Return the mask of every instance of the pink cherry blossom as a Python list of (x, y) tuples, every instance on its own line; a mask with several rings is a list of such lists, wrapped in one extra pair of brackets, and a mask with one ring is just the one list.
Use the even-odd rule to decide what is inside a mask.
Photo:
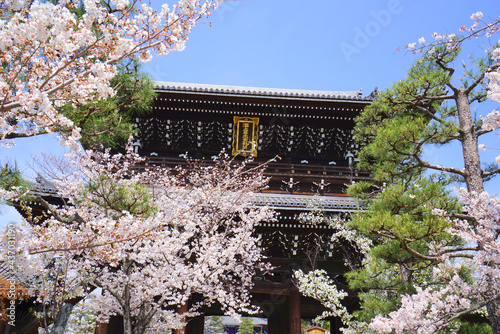
[[(59, 196), (65, 200), (65, 205), (57, 207), (38, 199), (50, 214), (43, 222), (35, 219), (29, 224), (19, 226), (16, 238), (16, 266), (19, 275), (32, 289), (32, 293), (41, 303), (54, 303), (52, 291), (58, 291), (57, 301), (61, 302), (73, 297), (89, 298), (88, 307), (98, 312), (102, 322), (116, 314), (123, 315), (126, 333), (130, 334), (132, 330), (131, 318), (135, 319), (135, 326), (151, 326), (158, 329), (181, 328), (190, 317), (194, 317), (202, 306), (219, 302), (226, 314), (234, 315), (238, 312), (254, 313), (258, 310), (251, 305), (249, 292), (256, 270), (266, 271), (270, 268), (265, 263), (253, 232), (256, 224), (273, 219), (273, 211), (266, 207), (255, 207), (251, 202), (253, 195), (265, 187), (268, 180), (263, 175), (263, 165), (251, 168), (245, 163), (237, 164), (224, 153), (210, 165), (189, 161), (193, 168), (168, 170), (140, 165), (142, 161), (130, 148), (125, 154), (94, 153), (72, 153), (73, 169), (68, 169), (54, 181)], [(187, 303), (193, 295), (203, 296), (200, 302), (194, 303), (182, 315), (175, 312), (178, 307)], [(88, 295), (88, 285), (100, 287), (103, 293)], [(9, 254), (5, 237), (0, 250), (0, 258)], [(57, 280), (51, 279), (58, 270), (69, 273)], [(66, 289), (60, 292), (56, 286), (63, 281)]]
[(109, 83), (116, 73), (115, 64), (122, 59), (136, 56), (143, 61), (150, 61), (152, 52), (163, 55), (175, 50), (182, 50), (188, 34), (197, 22), (209, 16), (221, 0), (193, 1), (181, 0), (178, 4), (171, 7), (165, 4), (160, 12), (153, 9), (147, 1), (135, 1), (133, 9), (128, 0), (114, 0), (109, 2), (109, 8), (105, 8), (105, 3), (95, 0), (83, 0), (85, 13), (79, 18), (73, 10), (80, 2), (68, 0), (55, 5), (49, 2), (5, 1), (0, 20), (0, 74), (0, 142), (6, 144), (6, 139), (62, 131), (68, 134), (68, 145), (79, 139), (79, 129), (74, 127), (71, 121), (57, 111), (59, 107), (67, 103), (85, 103), (89, 100), (96, 101), (115, 94)]

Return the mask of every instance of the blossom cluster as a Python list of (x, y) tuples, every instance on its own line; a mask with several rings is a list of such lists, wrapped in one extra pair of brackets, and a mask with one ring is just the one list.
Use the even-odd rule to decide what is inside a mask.
[(321, 302), (329, 311), (326, 311), (321, 317), (333, 316), (341, 318), (345, 322), (349, 322), (352, 318), (345, 307), (340, 302), (349, 294), (342, 290), (338, 290), (335, 283), (324, 270), (315, 270), (305, 273), (301, 270), (296, 270), (294, 273), (294, 277), (296, 281), (296, 284), (299, 290), (304, 296), (313, 298)]
[[(67, 145), (75, 145), (81, 132), (69, 119), (60, 113), (60, 107), (66, 104), (81, 104), (102, 99), (114, 94), (109, 82), (116, 73), (115, 64), (122, 59), (137, 56), (143, 61), (151, 60), (151, 51), (162, 56), (174, 50), (182, 50), (188, 34), (193, 26), (218, 6), (219, 0), (183, 0), (170, 8), (165, 4), (159, 12), (153, 9), (147, 1), (112, 0), (108, 1), (89, 0), (77, 1), (67, 0), (56, 3), (35, 1), (31, 4), (20, 1), (3, 1), (0, 30), (0, 143), (5, 144), (9, 138), (32, 136), (40, 133), (62, 131), (68, 134)], [(83, 6), (84, 13), (79, 15), (79, 6)]]
[[(104, 320), (118, 313), (126, 319), (142, 319), (145, 325), (166, 329), (179, 328), (203, 305), (219, 302), (227, 314), (242, 312), (251, 313), (257, 310), (251, 306), (249, 292), (256, 269), (268, 270), (252, 232), (256, 224), (273, 218), (273, 213), (269, 208), (251, 206), (252, 195), (267, 184), (262, 167), (250, 169), (244, 164), (237, 164), (223, 154), (211, 165), (205, 166), (191, 160), (192, 168), (168, 170), (140, 165), (141, 160), (130, 147), (125, 154), (112, 155), (108, 152), (73, 153), (74, 169), (60, 176), (54, 182), (66, 205), (58, 207), (47, 204), (48, 218), (23, 227), (17, 238), (17, 262), (19, 274), (34, 287), (32, 292), (41, 302), (48, 303), (60, 280), (53, 280), (55, 266), (64, 267), (64, 271), (70, 273), (66, 278), (67, 292), (59, 297), (63, 300), (73, 296), (87, 297), (86, 287), (90, 285), (100, 287), (104, 293), (90, 296), (91, 303), (86, 304)], [(175, 311), (181, 305), (186, 305), (194, 294), (203, 296), (203, 302), (192, 305), (181, 315)]]
[(345, 327), (339, 329), (345, 334), (351, 334), (364, 333), (368, 334), (374, 332), (366, 323), (357, 321), (348, 311), (346, 307), (341, 302), (349, 293), (337, 288), (336, 282), (330, 278), (325, 270), (315, 270), (305, 273), (301, 270), (296, 270), (294, 274), (295, 283), (302, 295), (313, 298), (321, 303), (327, 310), (315, 319), (317, 322), (322, 319), (330, 317), (337, 317), (341, 319)]
[[(461, 315), (479, 309), (489, 301), (500, 298), (500, 242), (498, 238), (500, 223), (500, 199), (492, 196), (485, 192), (480, 193), (468, 192), (462, 188), (457, 191), (464, 204), (464, 208), (473, 221), (462, 219), (447, 218), (452, 227), (449, 232), (462, 238), (471, 249), (479, 249), (470, 254), (472, 258), (454, 262), (445, 258), (434, 270), (435, 280), (425, 288), (415, 287), (417, 293), (403, 297), (401, 307), (386, 317), (378, 316), (371, 322), (370, 327), (379, 333), (403, 333), (407, 332), (424, 333), (432, 333), (455, 328), (459, 324), (453, 322)], [(463, 278), (464, 272), (472, 272), (472, 280)], [(447, 216), (442, 211), (434, 213)]]
[[(485, 78), (489, 80), (488, 83), (488, 98), (493, 101), (500, 102), (500, 67), (495, 70), (485, 74)], [(495, 130), (500, 128), (500, 114), (498, 110), (494, 110), (488, 114), (486, 118), (483, 118), (483, 128), (487, 130)], [(500, 48), (497, 48), (492, 51), (492, 58), (498, 63), (500, 63)]]
[(416, 287), (416, 293), (412, 295), (405, 295), (401, 301), (401, 306), (398, 310), (391, 313), (386, 317), (379, 315), (372, 320), (370, 327), (378, 333), (435, 333), (440, 331), (445, 328), (453, 328), (457, 325), (449, 323), (458, 312), (469, 309), (471, 305), (470, 294), (473, 288), (460, 278), (458, 274), (454, 274), (453, 278), (449, 281), (440, 289), (433, 287), (428, 287), (424, 289), (420, 287)]
[(490, 23), (488, 23), (482, 20), (483, 16), (483, 12), (476, 12), (471, 15), (470, 19), (475, 22), (469, 27), (461, 26), (459, 31), (468, 33), (464, 36), (458, 36), (453, 33), (440, 34), (436, 32), (432, 33), (433, 42), (428, 42), (424, 37), (418, 38), (418, 44), (414, 42), (406, 45), (406, 49), (415, 53), (419, 52), (423, 52), (424, 49), (428, 48), (431, 53), (434, 51), (436, 46), (444, 45), (449, 50), (455, 50), (460, 47), (461, 44), (464, 40), (472, 38), (477, 38), (482, 35), (484, 35), (489, 38), (493, 34), (499, 31), (500, 25), (500, 20), (498, 19)]
[[(301, 223), (314, 225), (323, 224), (327, 225), (330, 229), (334, 230), (330, 238), (330, 243), (337, 245), (343, 245), (347, 244), (357, 251), (361, 257), (366, 257), (368, 254), (370, 249), (373, 245), (371, 239), (370, 239), (353, 229), (346, 228), (346, 222), (338, 216), (330, 216), (323, 213), (318, 207), (312, 206), (311, 211), (303, 212), (298, 215), (298, 219)], [(346, 266), (349, 266), (348, 260), (346, 257)]]

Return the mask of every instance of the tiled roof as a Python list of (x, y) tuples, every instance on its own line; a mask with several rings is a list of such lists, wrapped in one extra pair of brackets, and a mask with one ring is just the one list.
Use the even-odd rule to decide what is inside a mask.
[(0, 277), (9, 281), (19, 283), (20, 281), (17, 277), (15, 273), (7, 262), (0, 262)]
[(33, 193), (40, 196), (45, 196), (56, 195), (58, 194), (56, 186), (51, 182), (49, 181), (39, 174), (36, 178), (36, 183), (31, 183), (32, 189), (33, 187)]
[(287, 89), (265, 88), (251, 87), (233, 86), (185, 83), (167, 82), (160, 82), (156, 81), (154, 84), (157, 91), (185, 92), (194, 93), (198, 92), (203, 93), (218, 95), (260, 96), (284, 98), (284, 97), (302, 99), (342, 100), (370, 101), (373, 99), (371, 95), (366, 96), (362, 96), (362, 90), (354, 91), (327, 91), (307, 90)]

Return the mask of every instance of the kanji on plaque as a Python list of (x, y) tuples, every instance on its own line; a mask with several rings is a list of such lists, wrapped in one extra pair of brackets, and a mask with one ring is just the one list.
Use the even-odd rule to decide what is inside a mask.
[(240, 117), (234, 116), (233, 119), (234, 124), (233, 127), (233, 138), (232, 155), (238, 155), (238, 154), (246, 156), (257, 156), (257, 151), (258, 129), (259, 118)]

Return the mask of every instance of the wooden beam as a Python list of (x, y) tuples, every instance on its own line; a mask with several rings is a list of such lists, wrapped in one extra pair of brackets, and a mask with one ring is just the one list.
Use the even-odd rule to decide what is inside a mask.
[(274, 282), (268, 282), (258, 281), (256, 282), (255, 282), (253, 287), (250, 292), (253, 294), (258, 294), (281, 295), (286, 295), (290, 294), (288, 289), (289, 285), (284, 283)]
[(289, 291), (289, 312), (290, 334), (301, 334), (301, 310), (300, 293), (296, 287), (292, 285)]

